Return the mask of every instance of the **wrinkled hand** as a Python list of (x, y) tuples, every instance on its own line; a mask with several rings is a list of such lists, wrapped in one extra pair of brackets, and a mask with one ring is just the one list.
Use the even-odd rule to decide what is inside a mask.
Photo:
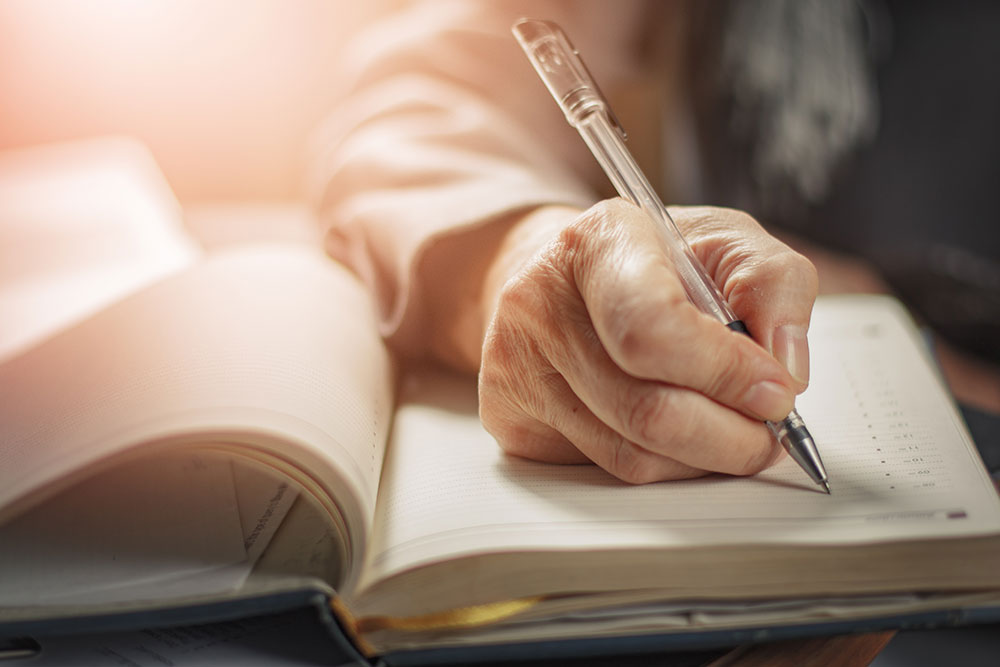
[(479, 377), (480, 413), (485, 426), (508, 453), (543, 461), (569, 463), (590, 460), (622, 480), (635, 483), (695, 477), (712, 471), (746, 476), (765, 468), (782, 455), (762, 419), (784, 419), (808, 381), (807, 326), (817, 290), (816, 272), (808, 261), (766, 233), (750, 216), (729, 209), (679, 208), (670, 211), (690, 244), (757, 341), (735, 333), (691, 305), (651, 222), (633, 205), (617, 199), (601, 202), (583, 213), (569, 208), (541, 209), (514, 231), (487, 277), (485, 297), (494, 304), (488, 313)]

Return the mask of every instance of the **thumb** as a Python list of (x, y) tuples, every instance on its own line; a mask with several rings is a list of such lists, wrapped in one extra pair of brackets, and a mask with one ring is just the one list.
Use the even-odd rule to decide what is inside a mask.
[(807, 335), (812, 308), (818, 292), (818, 276), (815, 268), (809, 260), (766, 232), (751, 216), (729, 209), (699, 207), (671, 209), (676, 222), (725, 294), (733, 310), (744, 323), (756, 342), (773, 355), (785, 368), (796, 382), (798, 391), (804, 390), (809, 381), (809, 353)]

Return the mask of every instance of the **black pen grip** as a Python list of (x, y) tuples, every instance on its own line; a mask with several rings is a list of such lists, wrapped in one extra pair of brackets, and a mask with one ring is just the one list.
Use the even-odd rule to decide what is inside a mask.
[(750, 333), (744, 323), (740, 320), (734, 320), (726, 325), (727, 327), (736, 332), (749, 336)]

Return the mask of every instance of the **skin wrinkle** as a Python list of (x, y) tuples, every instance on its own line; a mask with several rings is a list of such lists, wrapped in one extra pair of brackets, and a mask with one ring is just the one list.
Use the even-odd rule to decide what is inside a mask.
[[(660, 303), (651, 303), (649, 292), (622, 289), (622, 284), (626, 287), (645, 271), (635, 271), (636, 267), (654, 258), (637, 256), (646, 250), (632, 249), (631, 253), (609, 253), (608, 249), (632, 248), (620, 226), (607, 218), (616, 214), (610, 201), (596, 206), (597, 212), (594, 216), (583, 216), (581, 227), (582, 238), (577, 241), (583, 249), (588, 261), (578, 263), (573, 275), (586, 303), (588, 293), (602, 296), (586, 306), (598, 315), (594, 328), (598, 338), (604, 343), (613, 359), (627, 371), (638, 377), (649, 377), (646, 373), (647, 357), (653, 355), (635, 351), (647, 347), (647, 333), (654, 321), (676, 306), (688, 303), (681, 290), (657, 290), (654, 299)], [(601, 281), (601, 288), (591, 289), (591, 282)], [(606, 301), (615, 296), (611, 304)], [(663, 263), (665, 271), (671, 270)]]
[[(482, 350), (480, 390), (482, 421), (508, 454), (548, 461), (575, 462), (588, 458), (619, 478), (635, 484), (707, 474), (702, 468), (736, 474), (754, 473), (778, 457), (771, 437), (761, 422), (733, 410), (747, 387), (762, 376), (790, 385), (788, 376), (769, 355), (748, 340), (735, 336), (692, 306), (650, 230), (642, 226), (630, 205), (612, 199), (582, 213), (564, 209), (561, 217), (543, 217), (541, 226), (513, 235), (511, 249), (529, 249), (517, 239), (548, 239), (540, 250), (501, 260), (510, 279), (492, 273), (500, 286)], [(719, 264), (756, 261), (753, 244), (733, 244), (733, 236), (709, 227), (697, 239), (706, 247), (718, 247)], [(767, 280), (795, 258), (790, 255), (779, 267), (755, 266), (747, 274), (732, 268), (736, 280)], [(771, 251), (772, 244), (758, 240), (757, 252)], [(739, 448), (722, 447), (732, 441), (743, 443)], [(695, 217), (681, 209), (680, 219)], [(691, 388), (676, 384), (685, 377)], [(635, 289), (650, 283), (658, 289)], [(756, 225), (747, 217), (740, 225)]]
[[(708, 272), (724, 290), (731, 285), (737, 270), (745, 268), (751, 271), (765, 262), (763, 250), (779, 248), (784, 245), (761, 234), (762, 228), (748, 214), (732, 209), (720, 209), (712, 214), (701, 208), (692, 209), (675, 207), (669, 211), (697, 256)], [(750, 245), (751, 241), (767, 241), (767, 249)]]
[[(561, 274), (553, 263), (544, 261), (536, 265), (536, 271), (522, 271), (504, 285), (498, 308), (515, 309), (523, 313), (523, 317), (508, 317), (506, 323), (498, 324), (492, 329), (484, 351), (484, 367), (493, 370), (507, 368), (513, 371), (510, 379), (496, 372), (482, 374), (481, 385), (515, 397), (517, 408), (539, 418), (544, 418), (548, 409), (544, 389), (558, 383), (544, 379), (558, 377), (561, 383), (561, 375), (551, 363), (531, 371), (532, 359), (551, 359), (552, 352), (566, 346), (558, 343), (554, 345), (552, 332), (538, 330), (542, 322), (550, 321), (548, 310), (551, 306), (547, 284), (555, 283), (556, 290), (560, 288)], [(512, 320), (524, 325), (513, 327), (508, 324)], [(497, 375), (502, 382), (496, 383)], [(557, 317), (553, 321), (563, 321)]]
[[(541, 419), (569, 442), (574, 429), (574, 425), (578, 426), (580, 417), (587, 417), (589, 422), (596, 425), (600, 423), (586, 405), (579, 398), (568, 384), (564, 375), (555, 372), (552, 378), (552, 385), (554, 390), (551, 395), (557, 397), (556, 401), (547, 402), (535, 416)], [(600, 436), (595, 430), (584, 429), (588, 431), (587, 440), (594, 440)], [(568, 414), (575, 414), (572, 419)]]
[[(582, 323), (576, 313), (584, 310), (582, 306), (582, 301), (573, 286), (567, 284), (560, 272), (557, 276), (555, 271), (542, 271), (549, 274), (539, 276), (534, 273), (525, 276), (521, 289), (532, 292), (531, 297), (540, 303), (539, 312), (531, 314), (532, 335), (547, 362), (557, 372), (573, 363), (571, 356), (573, 349), (571, 342), (577, 329), (589, 326), (589, 320)], [(562, 298), (554, 299), (550, 297), (555, 294), (561, 294)], [(546, 268), (552, 265), (547, 263)]]
[(537, 407), (543, 403), (543, 398), (539, 395), (541, 387), (532, 382), (532, 373), (528, 371), (532, 364), (532, 359), (539, 356), (536, 342), (528, 336), (511, 333), (509, 329), (500, 336), (501, 340), (490, 349), (495, 368), (507, 369), (503, 372), (486, 372), (482, 374), (484, 385), (491, 386), (499, 396), (509, 396), (514, 405), (518, 410), (532, 414), (538, 412)]
[(652, 373), (654, 368), (662, 373), (661, 367), (664, 362), (664, 350), (668, 347), (679, 350), (688, 349), (692, 342), (691, 322), (699, 315), (685, 300), (685, 304), (676, 300), (649, 308), (640, 314), (634, 308), (630, 311), (622, 309), (632, 305), (621, 303), (613, 323), (611, 340), (607, 341), (610, 353), (623, 370), (636, 377), (654, 380), (664, 380)]
[[(738, 211), (725, 210), (725, 214), (712, 218), (696, 209), (692, 216), (687, 208), (672, 209), (679, 227), (689, 229), (693, 249), (719, 283), (727, 300), (751, 332), (758, 344), (773, 354), (773, 333), (779, 326), (791, 324), (807, 330), (809, 317), (803, 324), (788, 317), (795, 309), (782, 307), (782, 302), (796, 303), (818, 291), (818, 278), (814, 267), (802, 256), (778, 240), (758, 234), (747, 233), (758, 231), (759, 225), (750, 217)], [(762, 289), (761, 284), (782, 286), (780, 291)], [(802, 391), (807, 383), (795, 382), (796, 391)], [(752, 240), (765, 242), (763, 247), (754, 247)]]
[[(658, 361), (664, 358), (663, 341), (669, 341), (672, 347), (679, 350), (693, 349), (702, 342), (704, 327), (717, 325), (695, 310), (676, 282), (677, 290), (655, 292), (662, 299), (650, 298), (648, 290), (628, 293), (626, 299), (613, 302), (608, 316), (598, 311), (596, 319), (613, 324), (600, 332), (607, 348), (620, 367), (633, 376), (661, 380), (670, 374), (669, 369), (659, 369), (659, 374), (654, 374), (651, 370), (662, 365)], [(711, 395), (724, 397), (730, 403), (737, 399), (730, 387), (747, 387), (749, 382), (748, 376), (760, 370), (760, 363), (774, 363), (760, 355), (753, 359), (756, 349), (739, 344), (735, 346), (725, 336), (717, 335), (718, 341), (733, 349), (739, 360), (735, 364), (721, 368), (708, 386), (700, 385), (695, 387)], [(582, 275), (579, 279), (586, 281), (601, 281), (613, 284), (616, 279), (636, 282), (644, 277), (644, 270), (615, 272), (606, 281), (607, 271), (596, 275)], [(617, 295), (613, 288), (602, 291), (609, 299)], [(664, 283), (674, 277), (663, 273)], [(607, 304), (594, 304), (594, 308), (599, 309)], [(663, 271), (673, 271), (663, 263)], [(670, 313), (670, 318), (663, 319), (665, 313)], [(604, 265), (609, 267), (615, 263), (609, 262)], [(671, 301), (661, 301), (665, 296)]]
[[(730, 298), (739, 311), (747, 313), (746, 322), (758, 343), (769, 352), (773, 353), (773, 333), (778, 327), (789, 324), (801, 327), (803, 333), (808, 329), (809, 317), (807, 312), (804, 322), (792, 319), (789, 315), (793, 309), (783, 307), (783, 303), (795, 303), (818, 291), (818, 276), (810, 263), (793, 251), (790, 250), (775, 257), (774, 261), (765, 263), (763, 267), (745, 275), (741, 273), (737, 276), (740, 287), (732, 289)], [(769, 290), (766, 294), (758, 285), (762, 283), (783, 285), (781, 291)], [(801, 392), (806, 385), (796, 381), (796, 389)], [(746, 285), (752, 286), (747, 290)]]
[(735, 241), (718, 234), (709, 237), (699, 238), (694, 242), (693, 250), (720, 287), (725, 298), (731, 299), (733, 290), (739, 287), (739, 276), (753, 276), (755, 272), (763, 263), (758, 250), (745, 246), (741, 240)]
[[(509, 430), (515, 434), (511, 439), (500, 440), (501, 447), (510, 454), (559, 463), (582, 463), (589, 460), (580, 450), (573, 446), (567, 435), (568, 431), (558, 418), (560, 414), (570, 412), (581, 417), (592, 416), (577, 400), (570, 411), (561, 410), (566, 400), (573, 402), (575, 398), (559, 373), (552, 371), (542, 376), (542, 383), (553, 391), (549, 393), (560, 398), (559, 405), (550, 400), (539, 403), (528, 413), (538, 421), (530, 421), (530, 427), (520, 428), (524, 422), (523, 418), (518, 418), (519, 423)], [(493, 435), (500, 435), (503, 430), (502, 424)], [(530, 433), (530, 439), (523, 437), (523, 433)], [(507, 423), (515, 423), (512, 417)]]
[(618, 238), (606, 238), (609, 225), (604, 208), (599, 204), (596, 214), (578, 216), (575, 221), (563, 229), (558, 236), (560, 243), (565, 249), (565, 257), (572, 272), (568, 277), (581, 293), (586, 277), (594, 272), (596, 267), (600, 266), (599, 260), (606, 259), (606, 248), (618, 248)]
[[(522, 274), (506, 286), (505, 291), (506, 295), (519, 294), (518, 304), (531, 314), (545, 308), (535, 303), (535, 298), (545, 302), (546, 282), (557, 282), (553, 289), (560, 290), (567, 286), (562, 285), (556, 270), (546, 276), (545, 268), (552, 269), (552, 262), (545, 262), (539, 271)], [(573, 362), (566, 358), (561, 364), (557, 356), (559, 352), (566, 353), (580, 345), (572, 345), (567, 342), (574, 334), (581, 338), (580, 331), (589, 332), (593, 329), (587, 326), (577, 328), (571, 321), (578, 318), (557, 315), (547, 321), (562, 324), (554, 334), (551, 330), (543, 339), (547, 342), (550, 353), (555, 352), (551, 358), (556, 367)], [(625, 457), (619, 457), (609, 464), (615, 473), (633, 482), (644, 481), (654, 468), (645, 464), (639, 465), (643, 461), (638, 457), (634, 444), (616, 445), (618, 453), (628, 452), (632, 455)], [(521, 408), (555, 427), (556, 432), (565, 432), (565, 428), (560, 428), (559, 409), (547, 404), (535, 404), (530, 399), (527, 406), (522, 403)], [(567, 234), (568, 241), (550, 248), (550, 252), (562, 252), (566, 255), (574, 255), (579, 258), (574, 240), (582, 238)], [(555, 371), (549, 371), (547, 376), (536, 377), (542, 386), (548, 388), (550, 393), (565, 395), (565, 392), (552, 391), (554, 384), (566, 384), (561, 377), (555, 382)], [(569, 412), (576, 415), (581, 408), (575, 405)], [(525, 364), (517, 363), (516, 367), (521, 370)], [(560, 310), (573, 311), (573, 308), (564, 307)], [(518, 448), (511, 448), (512, 452), (517, 453)], [(529, 321), (540, 321), (529, 317)], [(551, 409), (545, 410), (546, 405)], [(539, 330), (538, 334), (545, 334)], [(620, 462), (627, 461), (626, 465)], [(591, 340), (595, 339), (591, 334)], [(593, 349), (589, 351), (593, 355)], [(624, 470), (623, 465), (627, 466)]]
[[(617, 390), (610, 409), (613, 413), (611, 426), (621, 424), (622, 435), (641, 447), (656, 450), (666, 447), (681, 434), (687, 433), (687, 429), (680, 427), (682, 420), (670, 404), (670, 394), (686, 390), (661, 383), (648, 381), (636, 382), (615, 382), (610, 385), (601, 374), (581, 378), (578, 383), (583, 388), (594, 385), (604, 387), (604, 391)], [(592, 357), (603, 358), (599, 365), (606, 368), (610, 374), (620, 374), (619, 370), (601, 347), (597, 346), (588, 351)]]
[(630, 399), (620, 403), (625, 412), (621, 417), (628, 434), (635, 434), (635, 441), (642, 443), (655, 443), (664, 441), (654, 429), (668, 423), (670, 431), (668, 441), (682, 441), (691, 431), (689, 420), (685, 420), (685, 415), (677, 410), (676, 399), (680, 390), (660, 388), (660, 390), (648, 391), (632, 391)]
[(613, 446), (611, 460), (609, 464), (615, 475), (624, 481), (634, 484), (643, 484), (655, 481), (654, 471), (651, 466), (647, 465), (647, 461), (641, 449), (626, 439), (622, 438)]
[[(734, 358), (733, 362), (720, 366), (711, 377), (709, 383), (702, 388), (703, 392), (710, 397), (729, 398), (734, 402), (739, 403), (741, 396), (733, 396), (732, 388), (739, 388), (737, 391), (742, 393), (743, 389), (753, 384), (755, 377), (761, 375), (759, 360), (750, 357), (757, 351), (744, 345), (734, 345), (726, 352)], [(730, 336), (730, 331), (722, 331), (723, 335)]]
[[(603, 424), (584, 406), (580, 407), (586, 418), (580, 421), (567, 419), (556, 427), (569, 439), (578, 442), (581, 447), (597, 454), (605, 453), (597, 458), (605, 469), (617, 477), (630, 483), (647, 483), (661, 479), (666, 475), (674, 479), (686, 478), (706, 474), (702, 470), (688, 466), (673, 459), (659, 455), (644, 448)], [(592, 425), (586, 436), (579, 435), (579, 423), (584, 421)], [(573, 395), (569, 391), (570, 400), (578, 400)]]
[[(655, 382), (643, 382), (639, 384), (631, 383), (625, 385), (626, 393), (619, 397), (616, 408), (621, 413), (611, 421), (623, 424), (623, 432), (641, 447), (646, 447), (660, 454), (673, 450), (680, 454), (688, 450), (686, 444), (694, 444), (699, 416), (699, 411), (692, 409), (692, 401), (709, 401), (704, 398), (685, 389)], [(770, 437), (757, 422), (747, 421), (751, 426), (760, 428), (759, 435), (767, 445), (757, 449), (765, 452), (770, 444)], [(738, 473), (745, 465), (738, 465), (731, 470)], [(633, 391), (632, 396), (627, 393), (629, 388)], [(760, 458), (752, 455), (752, 460)], [(633, 405), (636, 412), (631, 412)]]
[[(675, 336), (684, 329), (676, 315), (677, 311), (686, 314), (693, 309), (679, 283), (672, 279), (670, 267), (665, 263), (660, 263), (651, 257), (637, 258), (634, 254), (618, 263), (618, 270), (611, 274), (614, 288), (605, 292), (609, 299), (613, 295), (617, 298), (611, 303), (596, 304), (608, 314), (601, 320), (611, 325), (605, 327), (605, 342), (612, 354), (625, 370), (638, 377), (650, 377), (646, 370), (662, 352), (663, 341), (667, 341), (674, 345), (680, 343)], [(650, 270), (663, 272), (664, 282), (653, 291), (634, 291), (620, 288), (623, 282), (626, 288), (629, 283)], [(648, 263), (651, 259), (654, 264), (642, 268), (639, 263)], [(661, 334), (654, 338), (652, 332)]]
[(590, 461), (562, 435), (549, 426), (537, 421), (527, 423), (522, 419), (515, 420), (513, 413), (494, 434), (502, 450), (509, 455), (559, 464), (580, 464)]

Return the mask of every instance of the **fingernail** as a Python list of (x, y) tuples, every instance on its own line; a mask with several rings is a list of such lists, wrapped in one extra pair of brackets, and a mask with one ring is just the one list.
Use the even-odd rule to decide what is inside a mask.
[(745, 394), (741, 403), (744, 409), (756, 415), (761, 418), (775, 421), (780, 420), (787, 416), (794, 404), (794, 395), (789, 389), (777, 383), (769, 381), (762, 381), (752, 386)]
[(809, 353), (805, 328), (792, 325), (785, 325), (777, 329), (774, 334), (772, 345), (774, 357), (781, 363), (795, 380), (803, 384), (807, 384), (809, 379)]

